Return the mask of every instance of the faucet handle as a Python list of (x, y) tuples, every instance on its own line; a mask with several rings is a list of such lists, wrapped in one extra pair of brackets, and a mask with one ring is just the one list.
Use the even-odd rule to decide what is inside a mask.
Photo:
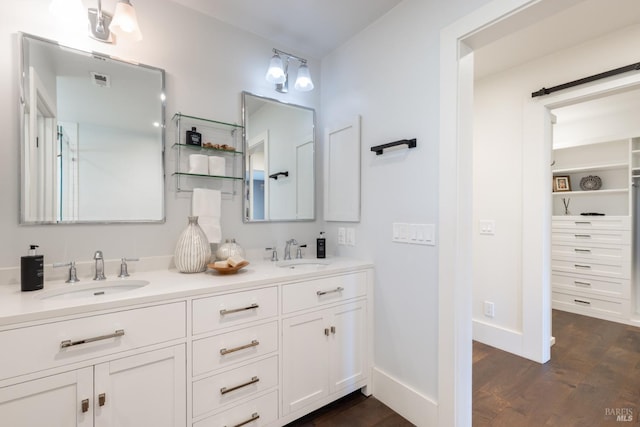
[(274, 245), (274, 247), (268, 247), (264, 249), (267, 250), (272, 251), (271, 257), (271, 261), (275, 262), (278, 261), (277, 249)]
[(64, 282), (67, 283), (75, 283), (79, 281), (78, 277), (77, 276), (77, 271), (75, 265), (75, 261), (69, 261), (71, 262), (63, 263), (54, 263), (53, 266), (54, 268), (61, 267), (69, 266), (69, 274), (68, 279)]
[(96, 250), (93, 257), (94, 260), (99, 260), (103, 259), (103, 252), (100, 250)]
[(128, 272), (128, 266), (127, 262), (139, 261), (139, 258), (130, 258), (122, 257), (121, 260), (120, 273), (117, 277), (123, 278), (128, 277), (130, 276)]
[(306, 248), (308, 246), (305, 244), (301, 244), (299, 245), (298, 245), (296, 253), (296, 259), (301, 259), (303, 258), (302, 253), (302, 248)]

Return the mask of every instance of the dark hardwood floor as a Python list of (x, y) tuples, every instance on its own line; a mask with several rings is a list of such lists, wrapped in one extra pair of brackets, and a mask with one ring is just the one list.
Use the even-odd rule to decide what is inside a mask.
[(367, 398), (358, 391), (345, 396), (345, 397), (285, 426), (288, 427), (410, 427), (414, 425), (412, 424), (376, 399), (372, 396)]
[[(477, 342), (473, 343), (473, 427), (573, 427), (640, 426), (640, 328), (554, 310), (552, 327), (556, 342), (551, 351), (552, 359), (545, 364), (539, 364)], [(407, 427), (413, 425), (373, 397), (367, 398), (357, 391), (288, 425), (288, 427)], [(625, 417), (617, 421), (617, 415)]]
[(473, 427), (491, 426), (526, 427), (614, 426), (639, 425), (640, 399), (640, 328), (554, 310), (552, 328), (556, 343), (551, 350), (551, 360), (543, 365), (533, 362), (476, 342), (473, 348)]

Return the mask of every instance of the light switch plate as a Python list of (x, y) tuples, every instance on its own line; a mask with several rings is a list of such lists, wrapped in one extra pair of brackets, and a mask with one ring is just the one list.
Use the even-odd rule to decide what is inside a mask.
[(337, 241), (338, 245), (345, 245), (346, 243), (346, 231), (344, 227), (339, 227), (338, 230), (338, 236)]
[(346, 244), (349, 246), (355, 246), (355, 228), (351, 227), (347, 227), (349, 228), (346, 228)]

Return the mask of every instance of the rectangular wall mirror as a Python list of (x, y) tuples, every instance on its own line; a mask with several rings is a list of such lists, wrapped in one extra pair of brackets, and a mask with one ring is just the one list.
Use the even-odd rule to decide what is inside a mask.
[(86, 52), (63, 46), (58, 43), (27, 34), (20, 34), (21, 140), (21, 185), (20, 224), (164, 222), (164, 71), (158, 68), (126, 62), (102, 54)]
[(245, 166), (243, 208), (243, 218), (245, 222), (288, 221), (311, 221), (315, 219), (315, 111), (310, 108), (285, 103), (272, 99), (258, 96), (243, 91), (243, 113)]

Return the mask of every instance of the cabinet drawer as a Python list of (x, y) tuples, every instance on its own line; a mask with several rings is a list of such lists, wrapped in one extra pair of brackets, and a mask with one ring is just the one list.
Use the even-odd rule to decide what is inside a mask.
[(192, 311), (193, 325), (193, 334), (198, 334), (244, 323), (268, 318), (277, 315), (277, 287), (271, 287), (222, 295), (200, 299), (193, 301)]
[(589, 277), (576, 275), (552, 274), (552, 286), (555, 290), (564, 289), (565, 292), (576, 293), (581, 295), (596, 294), (617, 298), (629, 298), (630, 292), (630, 281), (625, 279), (601, 278)]
[(629, 315), (629, 301), (625, 300), (607, 299), (594, 296), (587, 296), (575, 294), (554, 291), (552, 294), (553, 308), (589, 315), (596, 317), (600, 315), (620, 317)]
[(552, 220), (552, 227), (555, 228), (578, 229), (608, 229), (631, 230), (631, 220), (629, 216), (620, 216), (588, 217), (584, 216), (576, 217), (566, 217), (554, 216)]
[(588, 262), (580, 260), (565, 260), (551, 259), (551, 268), (553, 272), (561, 272), (592, 276), (603, 276), (611, 278), (624, 279), (630, 279), (630, 265), (627, 263), (615, 265), (601, 263), (599, 262)]
[(278, 334), (277, 321), (265, 324), (198, 340), (193, 342), (193, 375), (197, 376), (217, 369), (276, 351), (278, 347)]
[(365, 272), (359, 272), (345, 275), (307, 281), (283, 286), (283, 293), (282, 297), (283, 313), (288, 313), (300, 310), (309, 309), (326, 304), (366, 295), (367, 290), (366, 282), (367, 280)]
[(276, 356), (218, 374), (214, 376), (197, 381), (193, 383), (193, 416), (197, 417), (224, 405), (235, 402), (271, 388), (278, 385), (278, 360)]
[(276, 390), (268, 394), (245, 403), (241, 404), (214, 416), (206, 418), (193, 424), (193, 427), (230, 427), (242, 425), (253, 427), (267, 426), (278, 419), (278, 394)]
[(631, 240), (631, 234), (629, 230), (605, 230), (583, 229), (568, 230), (560, 229), (554, 229), (552, 233), (552, 244), (564, 244), (568, 243), (573, 245), (580, 246), (591, 243), (596, 243), (629, 245)]
[(582, 245), (560, 245), (556, 244), (552, 245), (552, 259), (585, 260), (596, 262), (603, 262), (609, 264), (614, 264), (621, 265), (626, 262), (628, 263), (630, 259), (630, 246), (626, 245), (606, 245), (589, 243)]
[[(3, 354), (3, 361), (0, 365), (0, 378), (7, 378), (89, 359), (185, 337), (186, 333), (186, 309), (184, 301), (175, 303), (98, 315), (5, 331), (0, 333), (0, 348), (4, 349)], [(123, 331), (123, 335), (116, 334), (116, 331)], [(11, 351), (7, 349), (18, 349), (21, 351)]]

